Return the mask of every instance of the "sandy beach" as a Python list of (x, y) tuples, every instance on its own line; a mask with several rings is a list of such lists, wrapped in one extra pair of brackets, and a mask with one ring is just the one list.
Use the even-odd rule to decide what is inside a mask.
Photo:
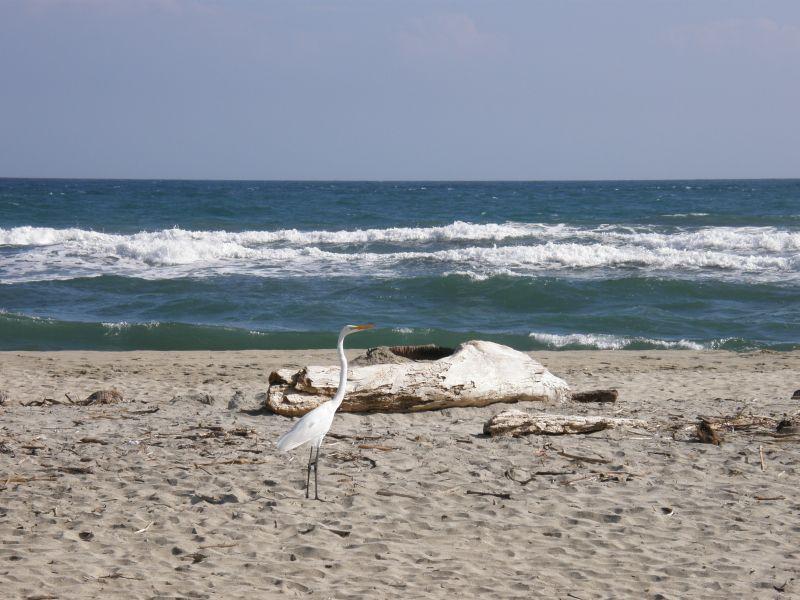
[[(0, 413), (0, 577), (4, 598), (230, 598), (253, 597), (364, 598), (781, 598), (800, 597), (800, 502), (797, 495), (800, 448), (798, 436), (777, 437), (759, 429), (725, 432), (722, 446), (673, 439), (665, 425), (743, 412), (776, 419), (799, 412), (800, 401), (790, 399), (800, 384), (800, 352), (735, 353), (707, 351), (534, 352), (534, 356), (575, 389), (618, 388), (616, 404), (513, 405), (525, 411), (634, 417), (663, 425), (651, 430), (610, 430), (587, 435), (488, 438), (482, 434), (483, 423), (508, 405), (408, 414), (339, 414), (323, 449), (320, 471), (321, 502), (304, 499), (306, 452), (278, 455), (273, 444), (292, 421), (262, 410), (269, 372), (277, 367), (337, 363), (332, 351), (0, 353), (0, 389), (8, 394)], [(112, 388), (123, 393), (124, 403), (86, 406), (69, 405), (97, 390)], [(46, 397), (65, 404), (40, 403)]]

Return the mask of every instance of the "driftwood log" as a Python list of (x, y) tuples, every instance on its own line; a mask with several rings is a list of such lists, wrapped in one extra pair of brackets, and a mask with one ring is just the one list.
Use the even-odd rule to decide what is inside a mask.
[[(411, 412), (469, 406), (483, 406), (500, 402), (539, 401), (560, 402), (569, 398), (569, 388), (565, 381), (553, 375), (543, 366), (528, 355), (499, 344), (485, 341), (470, 341), (462, 344), (451, 354), (435, 360), (402, 362), (398, 364), (377, 364), (353, 367), (349, 371), (347, 394), (340, 410), (347, 412)], [(309, 366), (297, 371), (282, 369), (271, 373), (266, 405), (272, 412), (287, 416), (301, 416), (333, 397), (338, 386), (339, 366)]]
[(648, 423), (642, 420), (623, 418), (616, 418), (601, 416), (578, 416), (551, 414), (532, 414), (513, 409), (501, 412), (488, 420), (484, 426), (484, 433), (493, 436), (507, 435), (516, 437), (523, 435), (548, 435), (585, 434), (622, 426), (637, 427), (647, 427)]

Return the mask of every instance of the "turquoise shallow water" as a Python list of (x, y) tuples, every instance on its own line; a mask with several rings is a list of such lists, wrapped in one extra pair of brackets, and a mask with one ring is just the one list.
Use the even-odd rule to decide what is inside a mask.
[(330, 347), (342, 323), (373, 321), (381, 328), (354, 341), (363, 346), (385, 343), (454, 343), (477, 336), (524, 348), (661, 348), (800, 349), (800, 181), (527, 182), (354, 183), (30, 180), (0, 179), (0, 349), (217, 349)]

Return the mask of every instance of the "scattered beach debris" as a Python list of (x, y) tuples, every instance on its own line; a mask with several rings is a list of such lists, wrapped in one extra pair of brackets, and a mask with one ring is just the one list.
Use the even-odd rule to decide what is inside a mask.
[(180, 434), (175, 436), (178, 439), (186, 439), (193, 440), (213, 438), (246, 437), (257, 434), (255, 429), (244, 427), (237, 427), (226, 429), (222, 426), (208, 425), (197, 425), (190, 427)]
[(780, 419), (769, 416), (755, 415), (742, 409), (734, 415), (718, 416), (707, 416), (701, 415), (693, 422), (683, 422), (667, 425), (667, 429), (671, 430), (673, 439), (686, 442), (699, 442), (719, 445), (723, 440), (722, 433), (732, 433), (749, 432), (756, 435), (773, 437), (776, 441), (792, 441), (800, 431), (800, 420), (797, 415)]
[(83, 400), (74, 400), (68, 392), (64, 394), (66, 401), (50, 397), (46, 397), (40, 400), (32, 400), (26, 403), (20, 403), (26, 407), (33, 407), (57, 405), (66, 405), (85, 406), (114, 404), (123, 402), (123, 395), (116, 389), (100, 390), (96, 391)]
[(576, 392), (572, 394), (571, 399), (576, 402), (588, 403), (592, 402), (599, 403), (610, 403), (615, 402), (618, 398), (618, 390), (614, 389), (599, 389), (597, 390), (593, 390), (581, 392)]
[(743, 409), (737, 413), (729, 416), (699, 416), (699, 419), (706, 422), (716, 430), (725, 429), (729, 431), (742, 430), (747, 430), (757, 428), (774, 428), (777, 421), (772, 417), (749, 414)]
[(800, 423), (796, 423), (789, 419), (785, 417), (777, 423), (776, 429), (776, 433), (785, 435), (794, 434), (800, 433)]
[(79, 533), (79, 538), (84, 541), (90, 541), (94, 538), (94, 534), (92, 532), (88, 531), (83, 531)]
[(369, 457), (357, 452), (353, 452), (346, 450), (333, 450), (327, 454), (330, 458), (338, 462), (355, 462), (362, 461), (368, 463), (370, 468), (375, 468), (377, 465), (377, 461)]
[(520, 473), (514, 468), (505, 470), (504, 477), (521, 485), (524, 486), (541, 476), (552, 477), (568, 475), (573, 475), (577, 473), (575, 470), (542, 470), (531, 472)]
[(9, 396), (8, 392), (4, 390), (0, 390), (0, 406), (5, 405), (8, 401), (9, 400)]
[(115, 404), (123, 401), (123, 396), (117, 389), (112, 389), (108, 390), (99, 390), (94, 392), (83, 401), (73, 403), (83, 405), (93, 405), (98, 404), (102, 405), (107, 404)]
[(234, 494), (230, 493), (216, 494), (215, 495), (209, 494), (195, 493), (190, 495), (190, 501), (192, 505), (204, 502), (211, 504), (218, 505), (229, 503), (238, 503), (239, 501), (238, 497)]
[(795, 400), (796, 399), (800, 400), (800, 389), (799, 389), (795, 391), (794, 392), (791, 398), (791, 399)]
[(104, 445), (108, 445), (107, 441), (94, 437), (84, 437), (79, 439), (79, 443), (94, 444)]
[(490, 418), (484, 425), (483, 433), (493, 436), (509, 435), (514, 437), (533, 434), (544, 435), (585, 434), (617, 427), (648, 427), (648, 423), (644, 420), (598, 416), (588, 416), (545, 414), (533, 414), (514, 409), (504, 411)]
[(209, 556), (203, 554), (199, 552), (190, 553), (185, 555), (181, 557), (181, 560), (191, 560), (193, 565), (194, 564), (201, 562)]
[(706, 444), (721, 445), (722, 439), (712, 427), (709, 422), (701, 418), (696, 425), (696, 434), (698, 442)]
[[(470, 341), (460, 345), (453, 352), (435, 360), (412, 360), (390, 364), (382, 363), (355, 367), (350, 370), (347, 394), (340, 410), (346, 412), (409, 412), (526, 401), (560, 402), (569, 398), (569, 389), (566, 382), (550, 373), (544, 366), (526, 354), (496, 343), (484, 341)], [(301, 416), (333, 397), (338, 385), (340, 368), (333, 366), (308, 366), (298, 371), (283, 369), (271, 373), (266, 405), (272, 412), (286, 416)], [(425, 347), (425, 356), (434, 357), (445, 349)], [(404, 358), (415, 357), (411, 347), (406, 347)]]
[(21, 402), (20, 404), (25, 407), (33, 407), (50, 406), (57, 405), (72, 404), (72, 402), (66, 402), (49, 397), (44, 398), (39, 400), (33, 400), (26, 402)]

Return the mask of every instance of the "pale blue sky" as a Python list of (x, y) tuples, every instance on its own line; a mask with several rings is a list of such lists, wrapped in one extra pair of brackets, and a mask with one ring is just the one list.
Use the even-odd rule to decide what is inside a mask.
[(0, 0), (0, 176), (277, 179), (564, 179), (774, 177), (800, 177), (800, 3), (796, 0), (522, 0), (518, 1), (260, 0)]

